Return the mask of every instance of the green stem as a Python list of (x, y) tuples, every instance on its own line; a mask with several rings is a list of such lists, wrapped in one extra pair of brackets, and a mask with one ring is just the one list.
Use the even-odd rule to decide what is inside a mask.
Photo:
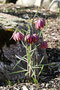
[[(32, 58), (31, 53), (30, 53), (32, 49), (32, 46), (31, 43), (29, 48), (31, 49), (27, 50), (29, 49), (26, 49), (27, 57), (27, 67), (28, 75), (27, 75), (30, 80), (31, 77), (31, 73), (32, 71), (31, 66), (32, 68), (31, 62)], [(28, 48), (27, 44), (26, 47)]]
[[(28, 48), (27, 50), (28, 47), (26, 42), (26, 48), (27, 60), (27, 72), (28, 73), (29, 68), (28, 67), (29, 63), (28, 65)], [(27, 75), (28, 78), (29, 76), (29, 74), (27, 74)]]
[[(31, 66), (32, 62), (31, 64), (32, 58), (30, 54), (30, 61), (29, 72), (29, 76), (31, 79), (31, 69), (32, 67), (31, 68), (32, 64)], [(30, 43), (30, 52), (32, 49), (32, 45)]]

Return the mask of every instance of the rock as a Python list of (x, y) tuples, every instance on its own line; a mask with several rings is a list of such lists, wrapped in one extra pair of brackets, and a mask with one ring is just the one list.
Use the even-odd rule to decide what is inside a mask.
[(7, 1), (5, 0), (0, 0), (0, 3), (5, 3)]
[(19, 5), (23, 7), (29, 7), (34, 6), (41, 7), (42, 6), (44, 8), (53, 12), (59, 12), (60, 4), (60, 0), (0, 0), (0, 2), (5, 3), (13, 3), (17, 5)]
[(46, 88), (43, 88), (43, 90), (46, 90)]
[(51, 0), (53, 1), (49, 0), (33, 0), (35, 1), (29, 0), (24, 0), (20, 1), (22, 0), (17, 0), (16, 4), (24, 7), (35, 6), (41, 7), (39, 6), (41, 6), (48, 10), (48, 9), (53, 12), (59, 12), (60, 4), (60, 0)]
[(31, 6), (36, 6), (40, 7), (42, 3), (42, 6), (45, 6), (43, 7), (47, 9), (49, 6), (51, 0), (24, 0), (20, 1), (22, 0), (17, 0), (16, 4), (18, 5), (25, 6), (25, 7), (28, 6), (28, 7)]
[(40, 7), (41, 5), (41, 0), (35, 0), (35, 1), (34, 5)]
[(49, 6), (50, 11), (55, 12), (59, 12), (60, 6), (60, 0), (52, 0), (52, 1)]
[(49, 6), (51, 2), (51, 0), (42, 0), (42, 7), (45, 7), (43, 8), (48, 9)]
[(5, 3), (16, 3), (17, 0), (5, 0)]
[(22, 90), (28, 90), (26, 86), (24, 86), (23, 85)]
[(2, 23), (1, 27), (2, 26), (5, 26), (1, 28), (7, 28), (5, 29), (9, 28), (13, 28), (16, 27), (16, 26), (19, 22), (21, 19), (23, 22), (23, 19), (16, 16), (11, 15), (2, 13), (0, 13), (0, 23)]
[(32, 6), (33, 6), (35, 2), (35, 0), (24, 0), (20, 1), (22, 0), (17, 0), (16, 4), (24, 7), (24, 6), (26, 7), (29, 6), (27, 7)]
[(32, 84), (30, 87), (30, 90), (34, 90), (35, 89)]
[(17, 4), (15, 5), (19, 5), (23, 7), (29, 7), (34, 6), (41, 7), (42, 6), (44, 8), (53, 12), (59, 12), (60, 4), (60, 0), (0, 0), (0, 2), (5, 3), (12, 3), (10, 2)]
[(45, 83), (42, 83), (41, 86), (44, 87), (45, 87)]

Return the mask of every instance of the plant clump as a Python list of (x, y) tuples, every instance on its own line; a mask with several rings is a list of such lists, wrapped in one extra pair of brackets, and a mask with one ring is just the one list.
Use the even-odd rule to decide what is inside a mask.
[[(22, 68), (21, 66), (22, 69), (23, 70), (19, 72), (26, 72), (25, 75), (29, 80), (32, 78), (34, 82), (34, 83), (38, 83), (39, 77), (44, 67), (44, 66), (45, 65), (41, 64), (43, 60), (43, 58), (42, 56), (42, 60), (38, 60), (38, 57), (36, 53), (37, 53), (37, 48), (40, 47), (40, 48), (45, 50), (47, 47), (47, 41), (42, 41), (44, 40), (41, 41), (40, 39), (42, 31), (42, 27), (43, 29), (45, 25), (45, 19), (44, 18), (40, 19), (40, 18), (35, 22), (37, 23), (34, 23), (34, 19), (33, 19), (31, 24), (32, 26), (31, 25), (32, 29), (30, 30), (29, 26), (30, 28), (29, 22), (28, 25), (28, 31), (24, 30), (26, 33), (27, 34), (23, 33), (23, 35), (21, 31), (19, 33), (19, 30), (16, 30), (13, 34), (13, 39), (16, 41), (21, 41), (23, 46), (25, 47), (26, 51), (26, 55), (25, 55), (21, 58), (19, 59), (22, 61), (27, 63), (27, 68)], [(33, 29), (33, 24), (35, 24), (35, 30), (33, 30), (34, 28)], [(14, 68), (19, 64), (19, 61), (18, 61)], [(38, 32), (35, 31), (39, 30), (38, 31)], [(15, 73), (17, 72), (12, 72)], [(33, 57), (34, 55), (34, 59)]]

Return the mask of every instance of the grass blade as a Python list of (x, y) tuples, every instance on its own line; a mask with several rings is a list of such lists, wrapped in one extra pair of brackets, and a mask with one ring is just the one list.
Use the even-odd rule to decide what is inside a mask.
[(15, 68), (22, 60), (26, 55), (24, 56), (18, 61), (17, 62), (15, 66), (12, 68), (15, 69)]
[(22, 70), (20, 71), (12, 72), (9, 74), (15, 74), (23, 72), (26, 72), (28, 70)]

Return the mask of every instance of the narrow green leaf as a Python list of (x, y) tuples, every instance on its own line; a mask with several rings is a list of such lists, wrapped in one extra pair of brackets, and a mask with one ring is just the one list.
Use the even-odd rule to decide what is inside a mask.
[(34, 19), (36, 17), (39, 10), (39, 6), (37, 10), (37, 11), (34, 16)]
[(34, 69), (41, 68), (41, 66), (39, 67), (37, 66), (35, 67), (36, 66), (32, 67)]
[(15, 74), (23, 72), (26, 72), (28, 70), (22, 70), (20, 71), (12, 72), (9, 74)]
[(44, 59), (44, 56), (43, 56), (39, 64), (41, 64)]
[(27, 23), (28, 31), (27, 35), (29, 33), (30, 35), (30, 28), (29, 23)]
[(30, 63), (30, 59), (31, 55), (30, 50), (30, 46), (27, 47), (27, 52), (28, 64)]
[(11, 81), (10, 80), (6, 80), (7, 83), (10, 87), (11, 85)]
[(35, 76), (35, 72), (34, 70), (31, 76), (33, 76), (31, 77)]
[(26, 48), (24, 49), (27, 49), (23, 41), (21, 41), (22, 45)]
[(35, 84), (39, 83), (38, 82), (38, 80), (33, 77), (32, 78)]
[(22, 61), (27, 62), (27, 60), (24, 56), (23, 58), (21, 56), (21, 58), (16, 55), (15, 54), (16, 58), (21, 59), (22, 58)]
[(41, 69), (38, 75), (40, 76), (41, 73), (44, 67), (44, 65), (42, 65)]
[(19, 64), (26, 55), (25, 55), (18, 61), (17, 62), (16, 64), (13, 68), (13, 69)]
[(42, 66), (42, 65), (46, 66), (51, 65), (56, 65), (56, 63), (51, 63), (47, 64), (41, 64), (37, 66)]
[(40, 38), (43, 34), (42, 35), (42, 30), (40, 30), (39, 36)]
[(18, 65), (19, 68), (23, 70), (28, 70), (24, 68)]
[(24, 29), (21, 29), (26, 33), (28, 33), (28, 31)]
[(25, 74), (26, 77), (29, 73), (28, 70)]

